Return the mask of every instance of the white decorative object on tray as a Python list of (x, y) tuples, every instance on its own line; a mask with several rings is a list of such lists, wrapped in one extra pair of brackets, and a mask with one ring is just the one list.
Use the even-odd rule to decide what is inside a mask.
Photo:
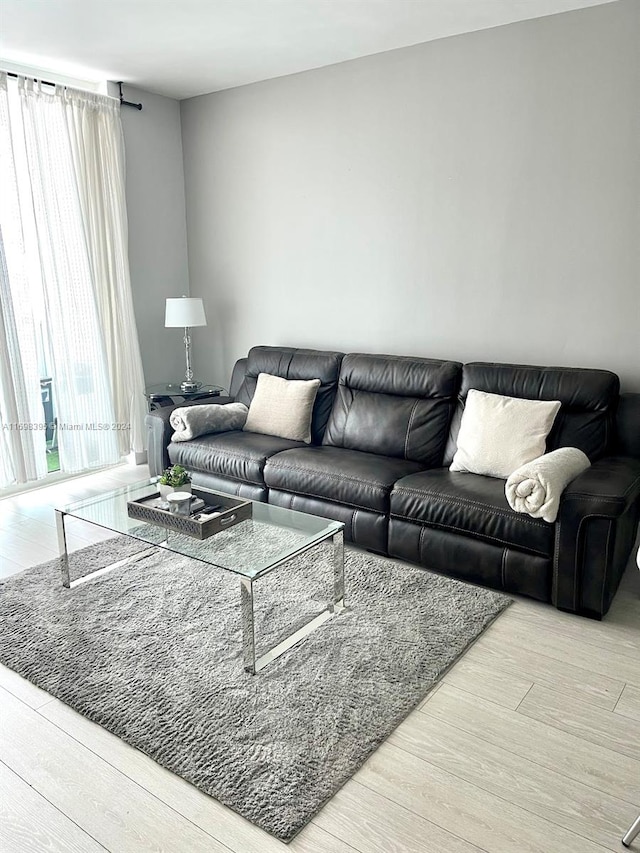
[(172, 514), (187, 517), (189, 517), (191, 510), (192, 496), (190, 492), (176, 490), (167, 496), (167, 501), (169, 505), (169, 510)]

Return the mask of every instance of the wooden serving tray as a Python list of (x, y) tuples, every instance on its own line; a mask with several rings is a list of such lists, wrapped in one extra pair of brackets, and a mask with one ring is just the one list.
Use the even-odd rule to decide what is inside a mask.
[(199, 511), (204, 514), (215, 507), (221, 515), (205, 520), (197, 520), (193, 517), (179, 516), (157, 506), (162, 500), (158, 492), (127, 503), (127, 511), (129, 516), (144, 522), (152, 523), (201, 540), (205, 539), (252, 517), (252, 502), (230, 496), (210, 493), (193, 488), (193, 495), (204, 500), (205, 508)]

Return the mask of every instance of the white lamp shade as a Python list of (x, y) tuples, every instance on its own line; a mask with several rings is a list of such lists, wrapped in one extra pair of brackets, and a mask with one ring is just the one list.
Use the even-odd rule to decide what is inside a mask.
[(179, 297), (179, 298), (166, 298), (165, 327), (187, 327), (206, 326), (207, 324), (202, 298)]

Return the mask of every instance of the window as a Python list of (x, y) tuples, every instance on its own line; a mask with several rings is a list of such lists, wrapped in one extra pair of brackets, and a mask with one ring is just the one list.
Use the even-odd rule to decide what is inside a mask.
[[(118, 102), (105, 96), (43, 85), (22, 77), (15, 81), (0, 73), (0, 258), (2, 262), (0, 344), (3, 366), (0, 376), (0, 414), (3, 437), (0, 487), (47, 476), (47, 450), (58, 449), (60, 470), (72, 473), (113, 464), (132, 447), (143, 450), (144, 385), (132, 306), (126, 252), (122, 142)], [(43, 395), (52, 418), (44, 418)]]

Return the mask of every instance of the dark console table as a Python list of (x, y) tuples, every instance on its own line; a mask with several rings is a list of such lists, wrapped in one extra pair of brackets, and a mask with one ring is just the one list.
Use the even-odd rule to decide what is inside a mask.
[(145, 389), (145, 396), (148, 401), (150, 411), (169, 405), (173, 405), (188, 400), (194, 400), (207, 397), (218, 396), (227, 390), (222, 387), (217, 385), (206, 383), (201, 383), (195, 391), (186, 392), (181, 389), (181, 383), (179, 382), (164, 383), (147, 386)]

